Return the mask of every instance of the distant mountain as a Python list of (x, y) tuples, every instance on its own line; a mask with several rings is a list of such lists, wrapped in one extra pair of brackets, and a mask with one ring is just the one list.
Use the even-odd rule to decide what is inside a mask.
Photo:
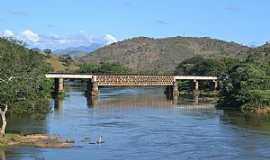
[(246, 46), (232, 42), (228, 42), (220, 40), (208, 38), (208, 37), (195, 38), (191, 37), (172, 37), (168, 38), (156, 39), (144, 37), (139, 37), (117, 42), (112, 44), (98, 49), (84, 56), (78, 58), (78, 60), (82, 62), (93, 63), (109, 62), (114, 63), (118, 63), (128, 67), (136, 71), (153, 71), (172, 72), (178, 64), (184, 60), (192, 57), (196, 55), (200, 55), (209, 57), (218, 56), (229, 56), (234, 57), (243, 56), (250, 48)]
[(266, 42), (265, 44), (260, 47), (266, 48), (270, 48), (270, 42)]
[(104, 46), (104, 44), (98, 43), (94, 43), (89, 46), (85, 46), (71, 47), (63, 49), (54, 50), (54, 53), (58, 55), (69, 55), (74, 57), (86, 55), (86, 54), (95, 50), (99, 48)]

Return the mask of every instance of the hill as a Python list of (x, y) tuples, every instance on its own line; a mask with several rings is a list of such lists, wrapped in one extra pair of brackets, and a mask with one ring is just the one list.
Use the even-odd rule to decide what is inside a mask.
[(65, 55), (60, 56), (52, 55), (47, 55), (46, 58), (46, 62), (51, 65), (52, 69), (52, 72), (69, 72), (67, 73), (73, 72), (77, 72), (79, 69), (79, 65), (71, 56)]
[(79, 61), (85, 63), (103, 63), (101, 62), (117, 63), (125, 66), (133, 70), (138, 71), (150, 71), (169, 72), (173, 72), (176, 66), (181, 62), (187, 59), (197, 55), (201, 55), (206, 57), (213, 56), (224, 56), (237, 57), (242, 56), (251, 48), (232, 42), (228, 42), (220, 40), (208, 38), (208, 37), (195, 38), (191, 37), (172, 37), (168, 38), (156, 39), (144, 37), (138, 37), (114, 43), (110, 45), (100, 48), (93, 52), (87, 55), (78, 58)]
[(99, 48), (104, 46), (103, 44), (95, 43), (89, 46), (85, 46), (71, 47), (63, 49), (59, 49), (54, 51), (53, 50), (54, 54), (59, 55), (69, 55), (73, 57), (86, 55), (86, 54), (95, 50)]

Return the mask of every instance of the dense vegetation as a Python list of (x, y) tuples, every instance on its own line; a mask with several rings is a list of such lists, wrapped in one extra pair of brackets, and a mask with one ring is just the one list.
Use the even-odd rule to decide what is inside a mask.
[[(174, 74), (177, 75), (187, 75), (208, 76), (219, 76), (223, 73), (229, 70), (230, 67), (240, 61), (238, 59), (226, 57), (212, 58), (205, 58), (202, 56), (196, 56), (191, 58), (184, 61), (177, 66)], [(192, 87), (193, 86), (192, 81), (186, 80), (187, 81), (183, 81), (179, 82), (179, 89), (182, 93), (189, 92), (193, 90)], [(213, 89), (213, 83), (209, 81), (201, 81), (200, 84), (200, 90), (208, 91), (212, 91)]]
[(231, 66), (239, 62), (241, 60), (234, 58), (225, 57), (213, 58), (205, 58), (202, 56), (196, 56), (194, 57), (193, 57), (184, 61), (177, 66), (175, 72), (176, 75), (189, 75), (208, 76), (218, 76), (224, 72), (229, 70)]
[(2, 128), (1, 135), (4, 135), (5, 123), (5, 112), (9, 113), (8, 115), (12, 116), (13, 114), (20, 115), (36, 116), (40, 117), (49, 111), (48, 104), (49, 103), (48, 99), (50, 91), (51, 82), (45, 78), (45, 74), (50, 71), (50, 67), (45, 61), (45, 56), (35, 51), (25, 48), (22, 43), (14, 40), (9, 40), (1, 38), (0, 39), (0, 97), (1, 115), (3, 124)]
[[(270, 47), (262, 47), (261, 48), (253, 49), (247, 52), (247, 58), (241, 59), (236, 59), (223, 57), (215, 58), (206, 58), (199, 56), (194, 57), (186, 60), (179, 64), (175, 72), (176, 74), (189, 75), (209, 75), (218, 76), (220, 80), (220, 97), (218, 103), (218, 107), (227, 108), (231, 108), (240, 109), (243, 111), (257, 111), (261, 109), (268, 109), (270, 106)], [(184, 84), (192, 82), (184, 81), (180, 86), (182, 90), (187, 89)]]
[(222, 82), (221, 93), (221, 97), (218, 104), (219, 107), (228, 107), (239, 108), (245, 111), (258, 111), (263, 110), (268, 111), (270, 108), (270, 48), (266, 47), (261, 47), (251, 52), (247, 59), (243, 61), (232, 66), (231, 69), (224, 73), (220, 78)]
[(219, 106), (224, 107), (228, 106), (233, 107), (240, 107), (244, 110), (253, 110), (265, 108), (270, 106), (270, 78), (263, 69), (255, 64), (242, 62), (242, 63), (236, 65), (222, 76), (221, 77), (223, 87), (221, 89), (221, 93), (222, 97), (219, 101)]
[(105, 74), (127, 74), (129, 73), (129, 69), (119, 64), (109, 63), (94, 64), (92, 63), (85, 63), (80, 65), (80, 73), (88, 73)]

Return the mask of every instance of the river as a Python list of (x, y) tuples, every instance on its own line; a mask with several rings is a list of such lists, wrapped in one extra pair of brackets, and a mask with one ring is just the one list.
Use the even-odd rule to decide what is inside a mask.
[[(255, 159), (270, 159), (270, 119), (266, 117), (262, 118), (246, 116), (241, 113), (217, 110), (214, 103), (179, 99), (178, 102), (167, 100), (163, 92), (164, 88), (138, 88), (134, 89), (126, 88), (102, 88), (101, 93), (98, 99), (88, 100), (84, 95), (84, 87), (75, 83), (68, 83), (66, 89), (66, 97), (62, 100), (51, 100), (52, 112), (48, 114), (47, 118), (43, 120), (38, 120), (13, 118), (9, 120), (8, 131), (28, 133), (35, 132), (54, 134), (67, 138), (75, 140), (75, 146), (68, 149), (45, 149), (26, 147), (0, 149), (0, 155), (3, 159), (26, 160), (30, 159), (41, 160), (45, 159), (52, 160), (125, 160), (129, 159), (144, 160), (184, 160), (215, 159), (219, 160), (236, 159), (254, 160)], [(99, 135), (103, 137), (105, 143), (101, 144), (89, 144), (95, 142)]]

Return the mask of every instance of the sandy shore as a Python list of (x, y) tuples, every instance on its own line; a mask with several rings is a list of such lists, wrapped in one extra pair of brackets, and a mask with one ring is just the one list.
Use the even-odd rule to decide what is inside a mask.
[(34, 134), (28, 135), (10, 134), (6, 134), (5, 137), (0, 138), (0, 145), (3, 146), (29, 146), (45, 148), (68, 148), (73, 146), (74, 142), (75, 141), (65, 140), (56, 136), (50, 136), (46, 134)]

